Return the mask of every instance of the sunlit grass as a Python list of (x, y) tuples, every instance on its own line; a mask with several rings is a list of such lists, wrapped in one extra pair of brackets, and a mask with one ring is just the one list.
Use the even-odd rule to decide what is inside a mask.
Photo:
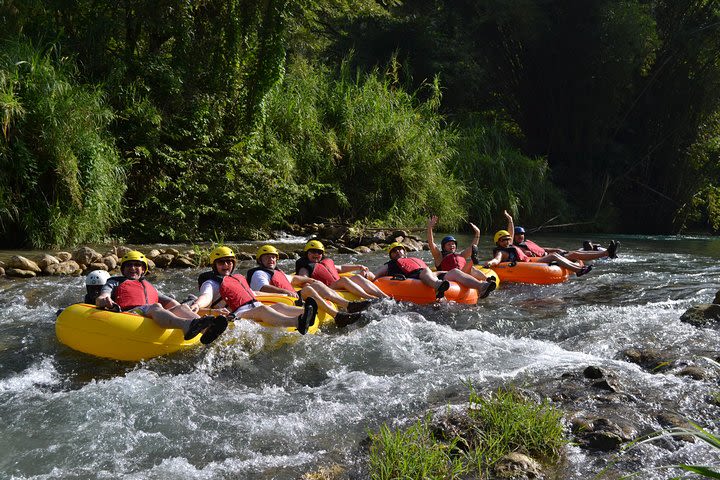
[(403, 478), (453, 479), (468, 474), (474, 474), (484, 477), (490, 473), (499, 460), (511, 452), (523, 453), (544, 464), (552, 464), (560, 460), (563, 447), (567, 443), (561, 421), (562, 413), (547, 402), (536, 403), (524, 398), (516, 391), (498, 391), (488, 398), (481, 396), (473, 389), (470, 394), (468, 414), (471, 424), (468, 429), (457, 436), (448, 440), (437, 438), (429, 424), (429, 418), (418, 421), (406, 429), (393, 430), (384, 424), (378, 433), (371, 435), (370, 460), (370, 469), (373, 480), (381, 480)]

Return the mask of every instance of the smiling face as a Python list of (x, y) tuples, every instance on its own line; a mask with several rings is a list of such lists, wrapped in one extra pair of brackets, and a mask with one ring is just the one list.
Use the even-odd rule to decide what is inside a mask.
[(406, 256), (406, 252), (404, 248), (402, 247), (394, 247), (389, 253), (389, 255), (392, 260), (396, 260), (400, 258), (402, 258)]
[(278, 257), (276, 254), (268, 253), (269, 254), (264, 254), (260, 256), (260, 263), (266, 268), (274, 270), (277, 265)]
[(517, 232), (516, 234), (515, 232), (513, 239), (514, 243), (523, 243), (525, 240), (525, 233), (523, 232)]
[(225, 276), (231, 275), (234, 269), (235, 265), (235, 259), (232, 257), (223, 257), (214, 261), (213, 265), (213, 269), (219, 274)]
[(309, 249), (311, 250), (307, 250), (307, 257), (310, 262), (316, 263), (321, 261), (323, 257), (323, 251), (318, 249)]
[(510, 243), (512, 238), (508, 235), (509, 236), (504, 236), (499, 239), (497, 243), (498, 246), (503, 247), (507, 247)]
[(455, 241), (448, 241), (442, 245), (442, 248), (443, 252), (453, 253), (457, 250), (457, 245)]
[(122, 264), (121, 269), (121, 273), (127, 278), (131, 280), (138, 280), (144, 274), (145, 270), (145, 264), (140, 261), (127, 261)]

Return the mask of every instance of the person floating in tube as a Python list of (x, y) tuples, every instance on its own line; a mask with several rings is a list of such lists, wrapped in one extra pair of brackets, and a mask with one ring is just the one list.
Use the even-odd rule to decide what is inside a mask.
[(196, 312), (203, 308), (219, 308), (231, 313), (234, 318), (249, 319), (280, 327), (295, 327), (299, 333), (304, 335), (310, 327), (314, 325), (318, 307), (315, 299), (309, 298), (304, 302), (304, 308), (280, 303), (266, 306), (259, 302), (243, 275), (233, 274), (236, 264), (236, 257), (234, 251), (226, 246), (219, 246), (212, 251), (210, 255), (211, 271), (205, 272), (199, 276), (198, 283), (200, 290), (200, 295), (188, 305), (192, 312)]
[(210, 316), (201, 317), (187, 306), (178, 302), (174, 299), (159, 292), (145, 277), (148, 270), (148, 263), (145, 255), (138, 251), (130, 251), (123, 256), (120, 265), (122, 276), (110, 277), (102, 287), (95, 303), (96, 307), (134, 313), (150, 318), (162, 328), (171, 329), (179, 329), (183, 331), (185, 340), (189, 340), (202, 333), (200, 343), (207, 344), (212, 342), (224, 332), (228, 324), (227, 319), (223, 316), (214, 317)]

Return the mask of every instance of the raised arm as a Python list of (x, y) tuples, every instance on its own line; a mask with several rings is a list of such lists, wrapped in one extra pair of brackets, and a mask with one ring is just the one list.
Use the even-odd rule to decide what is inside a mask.
[(514, 222), (512, 216), (505, 209), (504, 214), (508, 221), (507, 231), (509, 232), (511, 238), (510, 243), (511, 244), (513, 243), (514, 231)]
[(478, 227), (473, 223), (469, 223), (474, 232), (474, 236), (471, 245), (465, 248), (461, 253), (462, 256), (467, 259), (471, 257), (473, 247), (477, 247), (480, 237), (480, 231)]
[(442, 253), (434, 242), (433, 228), (437, 223), (438, 217), (434, 215), (428, 219), (427, 230), (427, 240), (429, 248), (434, 260), (435, 265), (439, 265), (442, 261)]

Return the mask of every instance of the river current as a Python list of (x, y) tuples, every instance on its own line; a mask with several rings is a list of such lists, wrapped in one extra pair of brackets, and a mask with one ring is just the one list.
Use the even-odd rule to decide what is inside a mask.
[[(620, 352), (630, 347), (717, 352), (720, 331), (683, 324), (678, 318), (691, 305), (711, 302), (720, 287), (720, 238), (686, 236), (663, 237), (617, 236), (622, 243), (618, 259), (595, 261), (592, 273), (556, 286), (504, 285), (477, 306), (445, 304), (436, 309), (384, 301), (370, 308), (365, 321), (342, 330), (334, 326), (304, 337), (276, 333), (250, 322), (238, 322), (212, 345), (135, 364), (99, 359), (76, 352), (57, 342), (54, 327), (56, 309), (81, 300), (85, 290), (82, 277), (40, 277), (28, 280), (0, 279), (0, 478), (27, 479), (149, 479), (184, 478), (294, 479), (318, 468), (338, 463), (362, 473), (364, 440), (384, 423), (396, 427), (418, 418), (427, 409), (468, 400), (468, 382), (482, 392), (508, 385), (531, 387), (557, 381), (562, 374), (594, 365), (615, 372), (626, 388), (677, 404), (679, 414), (717, 432), (718, 407), (706, 399), (720, 389), (716, 381), (649, 372), (622, 359)], [(699, 442), (685, 442), (679, 446), (646, 445), (630, 460), (617, 463), (624, 472), (682, 462), (717, 463), (716, 455)], [(562, 479), (590, 479), (606, 466), (606, 458), (571, 445)], [(159, 289), (180, 299), (195, 291), (198, 270), (160, 270), (151, 279)], [(546, 235), (533, 238), (542, 245), (575, 249), (584, 239), (576, 236)], [(334, 255), (336, 263), (363, 263), (374, 269), (387, 260), (382, 252), (358, 256)], [(283, 250), (301, 249), (303, 239), (284, 238)], [(652, 471), (640, 478), (669, 478), (669, 471)], [(293, 261), (281, 261), (280, 267), (291, 272)], [(489, 256), (490, 244), (486, 237), (480, 246)], [(429, 251), (414, 253), (429, 262)], [(460, 248), (466, 245), (470, 237), (459, 237)], [(609, 236), (592, 239), (606, 245)]]

